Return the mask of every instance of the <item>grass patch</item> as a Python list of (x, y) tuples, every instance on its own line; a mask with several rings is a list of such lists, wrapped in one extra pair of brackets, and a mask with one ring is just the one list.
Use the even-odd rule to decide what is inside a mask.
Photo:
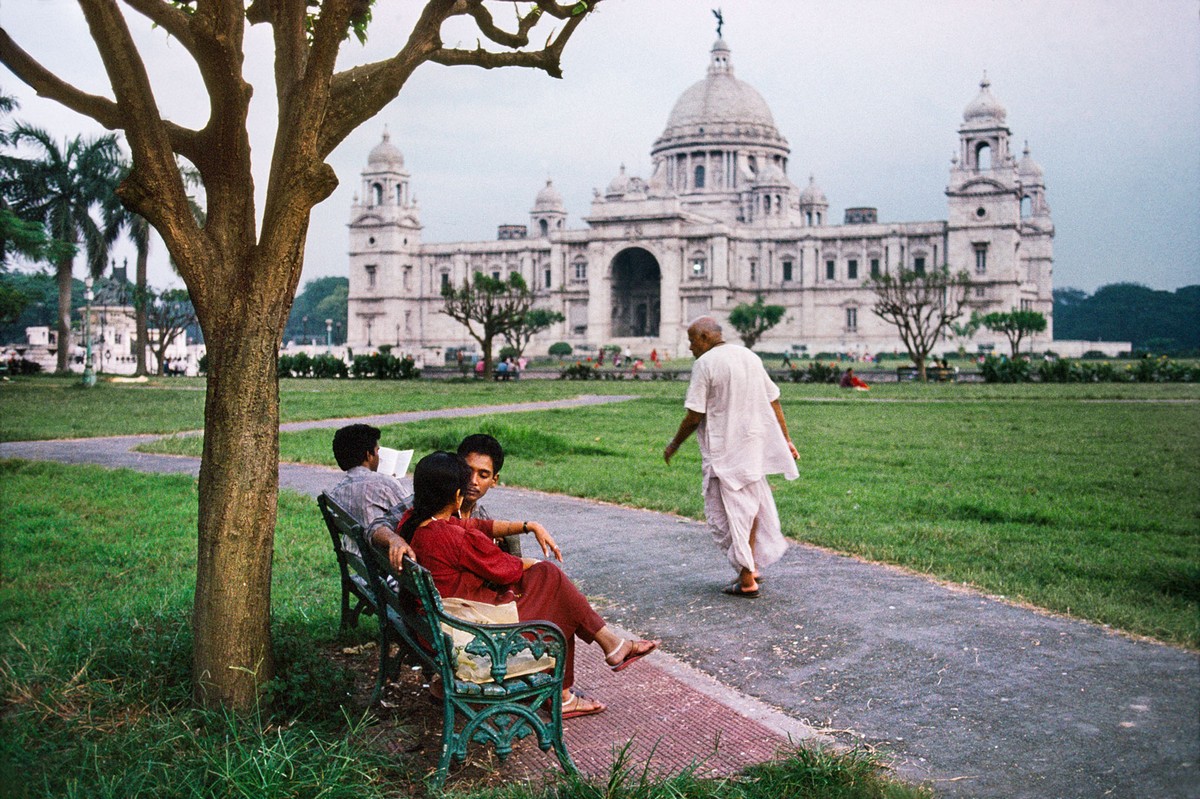
[[(786, 534), (796, 539), (979, 587), (990, 592), (1186, 646), (1200, 647), (1200, 491), (1194, 479), (1200, 468), (1200, 405), (1090, 400), (1073, 392), (1012, 400), (929, 395), (938, 387), (924, 387), (897, 402), (814, 397), (811, 388), (786, 386), (785, 408), (802, 455), (799, 481), (773, 480)], [(502, 475), (505, 483), (702, 518), (698, 450), (692, 441), (665, 467), (660, 452), (681, 418), (680, 398), (646, 398), (613, 405), (396, 425), (385, 429), (384, 442), (419, 450), (451, 447), (466, 434), (483, 430), (504, 441), (510, 454)], [(284, 434), (281, 445), (284, 459), (330, 465), (329, 430)]]
[[(370, 622), (336, 642), (338, 582), (326, 534), (310, 498), (286, 492), (280, 495), (273, 584), (273, 632), (279, 672), (260, 707), (243, 717), (194, 707), (190, 698), (190, 615), (195, 563), (196, 488), (191, 477), (8, 460), (0, 462), (0, 504), (9, 511), (0, 538), (0, 619), (7, 634), (0, 640), (0, 690), (4, 696), (0, 732), (0, 796), (129, 799), (236, 797), (355, 799), (426, 795), (422, 780), (438, 754), (432, 741), (419, 753), (396, 743), (422, 734), (409, 728), (423, 712), (437, 728), (437, 711), (419, 699), (397, 709), (366, 712), (375, 659), (369, 654), (349, 659), (338, 656), (340, 645), (370, 640)], [(800, 750), (746, 772), (744, 785), (770, 780), (789, 786), (797, 769), (814, 774), (809, 781), (827, 786), (814, 793), (734, 793), (741, 780), (703, 781), (686, 774), (653, 781), (632, 778), (619, 762), (607, 784), (555, 777), (544, 785), (504, 789), (511, 799), (539, 799), (544, 796), (649, 797), (709, 796), (922, 797), (922, 791), (882, 782), (874, 765), (861, 759)], [(496, 796), (495, 791), (471, 789), (470, 779), (458, 778), (451, 786), (462, 797)]]

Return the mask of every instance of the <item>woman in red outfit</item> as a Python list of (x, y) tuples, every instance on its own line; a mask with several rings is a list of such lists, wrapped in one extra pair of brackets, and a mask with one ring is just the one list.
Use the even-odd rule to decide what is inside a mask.
[(540, 525), (523, 522), (458, 518), (457, 514), (470, 478), (470, 470), (459, 455), (439, 451), (426, 456), (415, 467), (413, 476), (414, 496), (412, 509), (405, 514), (396, 530), (415, 550), (418, 562), (430, 571), (440, 595), (498, 604), (515, 601), (520, 620), (548, 620), (559, 626), (567, 640), (562, 717), (569, 718), (605, 711), (605, 705), (570, 692), (574, 677), (574, 638), (600, 645), (611, 668), (618, 672), (655, 649), (658, 641), (622, 639), (611, 630), (575, 586), (556, 565), (543, 561), (512, 556), (495, 545), (494, 538), (534, 531), (545, 556), (553, 552), (561, 562), (562, 555), (552, 537)]

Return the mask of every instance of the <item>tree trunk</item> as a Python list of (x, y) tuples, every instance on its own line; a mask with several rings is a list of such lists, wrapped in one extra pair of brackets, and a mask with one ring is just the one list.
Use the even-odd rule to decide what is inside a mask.
[(71, 352), (71, 308), (73, 265), (73, 259), (58, 262), (56, 274), (58, 293), (58, 307), (57, 330), (58, 342), (56, 371), (60, 374), (65, 374), (69, 372)]
[(147, 305), (147, 273), (148, 249), (139, 249), (137, 255), (135, 293), (135, 313), (136, 335), (135, 339), (136, 361), (135, 375), (140, 376), (147, 374), (146, 351), (148, 344)]
[(921, 383), (927, 382), (926, 361), (926, 356), (920, 356), (918, 357), (914, 357), (914, 361), (918, 371), (918, 378)]
[[(237, 335), (208, 335), (209, 372), (206, 398), (204, 450), (199, 482), (199, 543), (193, 625), (194, 634), (193, 671), (195, 695), (200, 702), (244, 709), (252, 707), (259, 690), (275, 673), (270, 641), (270, 585), (278, 485), (278, 419), (277, 347), (286, 315), (238, 296), (240, 287), (228, 285), (213, 291), (225, 297), (208, 297), (210, 331), (237, 330)], [(285, 292), (275, 276), (256, 279), (255, 296), (275, 295), (277, 303)]]

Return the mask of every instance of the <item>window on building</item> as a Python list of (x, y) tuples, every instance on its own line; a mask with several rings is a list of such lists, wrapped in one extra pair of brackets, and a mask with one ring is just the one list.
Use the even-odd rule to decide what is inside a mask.
[(914, 257), (913, 266), (913, 271), (919, 275), (924, 275), (926, 270), (926, 260), (924, 256)]
[(411, 283), (412, 265), (404, 265), (402, 272), (402, 285), (404, 290), (411, 290)]
[(440, 284), (441, 290), (444, 294), (450, 287), (450, 276), (448, 271), (443, 271), (440, 275)]
[(749, 259), (749, 279), (751, 283), (756, 283), (758, 278), (757, 273), (758, 263), (757, 259)]
[(986, 295), (985, 287), (981, 286), (976, 286), (974, 289), (974, 293), (976, 298), (984, 298)]
[(578, 282), (587, 281), (587, 262), (581, 259), (574, 262), (574, 280)]
[(1032, 214), (1032, 198), (1026, 194), (1022, 199), (1021, 204), (1021, 209), (1020, 214), (1022, 219), (1028, 219)]
[(789, 260), (782, 260), (782, 280), (785, 282), (789, 282), (793, 281), (793, 261)]
[(371, 205), (376, 206), (381, 205), (383, 201), (383, 186), (379, 183), (374, 183), (371, 187)]
[(551, 288), (552, 280), (552, 270), (549, 268), (545, 268), (544, 273), (544, 287), (548, 289)]
[(501, 272), (498, 270), (494, 270), (490, 273), (493, 280), (499, 281), (501, 278)]
[(826, 260), (826, 280), (835, 280), (835, 260)]
[(366, 265), (365, 270), (367, 278), (367, 288), (373, 291), (376, 287), (376, 273), (377, 269), (376, 265)]
[(880, 276), (880, 258), (872, 258), (870, 261), (870, 273), (872, 278), (876, 278)]
[(1032, 300), (1028, 299), (1020, 299), (1020, 311), (1030, 311), (1034, 310)]
[(398, 184), (395, 188), (395, 200), (397, 205), (403, 205), (403, 184)]
[(854, 280), (858, 278), (858, 259), (850, 259), (847, 263), (847, 279)]
[(805, 216), (806, 223), (809, 227), (813, 225), (813, 213), (810, 211), (806, 211)]
[(549, 228), (548, 220), (542, 219), (539, 222), (540, 235), (544, 237), (548, 236)]
[(694, 255), (691, 259), (691, 272), (690, 276), (693, 278), (701, 278), (706, 275), (707, 265), (706, 258), (702, 255)]
[(705, 187), (705, 168), (702, 164), (695, 167), (694, 174), (694, 188), (700, 189)]
[(845, 308), (846, 324), (846, 329), (852, 331), (857, 330), (857, 308)]
[(974, 245), (975, 263), (975, 272), (978, 274), (985, 274), (987, 270), (987, 255), (988, 245), (985, 243), (977, 243)]

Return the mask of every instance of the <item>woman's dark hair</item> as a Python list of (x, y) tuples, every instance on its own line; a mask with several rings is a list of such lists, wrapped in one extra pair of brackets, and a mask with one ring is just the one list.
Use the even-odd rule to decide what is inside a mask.
[(413, 473), (413, 483), (414, 495), (411, 513), (397, 532), (409, 543), (418, 526), (453, 501), (457, 492), (466, 492), (470, 478), (470, 469), (461, 457), (453, 453), (442, 451), (436, 451), (422, 458), (417, 464)]

